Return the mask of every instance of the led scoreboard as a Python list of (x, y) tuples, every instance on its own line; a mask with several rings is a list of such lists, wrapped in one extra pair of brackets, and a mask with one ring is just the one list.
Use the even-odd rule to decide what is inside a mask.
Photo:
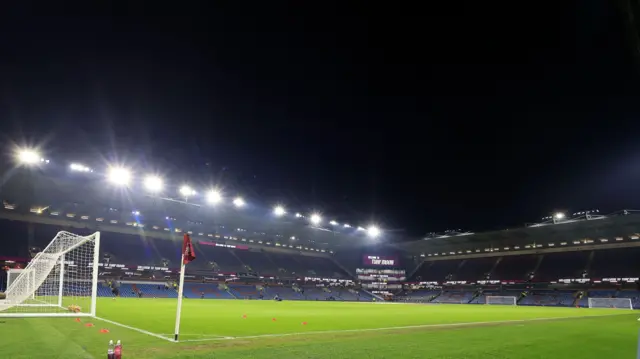
[(402, 284), (406, 279), (406, 271), (402, 269), (369, 268), (358, 268), (356, 271), (357, 280), (361, 283), (362, 287), (374, 291), (372, 293), (389, 295), (393, 291), (398, 290), (402, 288)]
[(379, 266), (394, 267), (399, 266), (399, 262), (398, 257), (392, 256), (387, 256), (367, 255), (363, 255), (363, 264), (366, 266)]

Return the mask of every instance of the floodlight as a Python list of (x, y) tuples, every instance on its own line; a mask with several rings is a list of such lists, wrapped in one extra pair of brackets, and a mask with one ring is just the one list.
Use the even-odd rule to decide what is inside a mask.
[(350, 225), (345, 223), (343, 226), (343, 227), (348, 228), (352, 227)]
[(157, 176), (153, 175), (150, 175), (145, 178), (144, 183), (144, 187), (151, 192), (159, 192), (162, 190), (163, 186), (163, 182), (161, 178)]
[(244, 200), (240, 197), (238, 197), (233, 200), (233, 204), (237, 207), (243, 207), (245, 204)]
[(122, 186), (127, 186), (131, 179), (131, 175), (129, 170), (125, 168), (121, 167), (110, 167), (108, 173), (108, 178), (111, 183)]
[(330, 224), (334, 226), (335, 226), (339, 224), (334, 220), (332, 220), (331, 222), (330, 220)]
[(196, 191), (186, 185), (183, 185), (179, 190), (180, 194), (186, 197), (192, 196), (196, 195)]
[(140, 212), (136, 210), (134, 210), (133, 212), (132, 210), (132, 215), (137, 216), (141, 215), (140, 214)]
[(302, 214), (298, 213), (296, 213), (295, 216), (297, 218), (301, 218), (302, 216)]
[(375, 238), (379, 236), (381, 234), (381, 230), (376, 226), (371, 226), (367, 228), (367, 233), (371, 238)]
[(81, 164), (76, 163), (72, 163), (71, 165), (70, 163), (70, 168), (72, 171), (81, 172), (92, 172), (92, 170), (88, 167)]
[(312, 214), (310, 218), (310, 220), (312, 224), (317, 225), (321, 223), (322, 219), (320, 215), (318, 214)]
[(565, 218), (565, 214), (561, 212), (558, 212), (554, 215), (555, 219), (561, 219)]
[(222, 197), (219, 191), (215, 190), (210, 190), (207, 194), (206, 198), (208, 203), (212, 204), (216, 204), (222, 201)]
[(18, 161), (23, 164), (31, 165), (41, 161), (41, 158), (38, 152), (34, 150), (28, 149), (24, 149), (19, 151), (18, 150), (17, 157)]
[(286, 212), (283, 206), (276, 206), (274, 209), (274, 214), (277, 216), (281, 216), (285, 214), (286, 214)]
[(359, 226), (358, 228), (357, 226), (357, 230), (359, 231), (363, 231), (366, 229), (364, 228)]

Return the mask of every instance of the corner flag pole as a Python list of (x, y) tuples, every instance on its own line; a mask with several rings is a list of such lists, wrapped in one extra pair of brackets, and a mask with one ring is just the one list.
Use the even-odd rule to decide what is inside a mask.
[(175, 328), (174, 335), (174, 341), (177, 342), (179, 338), (179, 334), (180, 326), (182, 303), (184, 295), (183, 293), (184, 285), (184, 281), (186, 265), (195, 259), (196, 257), (191, 239), (188, 233), (185, 233), (183, 239), (181, 262), (180, 261), (181, 266), (178, 290), (178, 302), (177, 307)]
[(640, 359), (640, 333), (639, 331), (638, 344), (637, 355), (637, 359)]
[(179, 280), (178, 293), (178, 299), (176, 317), (175, 327), (174, 334), (174, 341), (178, 342), (179, 335), (181, 316), (181, 312), (183, 296), (183, 291), (185, 271), (186, 266), (184, 263), (184, 252), (181, 259), (181, 267)]

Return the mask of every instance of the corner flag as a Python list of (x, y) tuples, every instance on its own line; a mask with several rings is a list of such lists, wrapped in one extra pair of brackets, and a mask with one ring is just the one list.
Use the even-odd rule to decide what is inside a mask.
[(186, 265), (197, 258), (194, 251), (192, 242), (190, 236), (186, 233), (184, 234), (182, 251), (183, 255), (183, 264)]
[(187, 264), (196, 259), (196, 257), (193, 246), (192, 241), (189, 234), (185, 233), (183, 239), (183, 243), (182, 250), (181, 267), (178, 290), (178, 300), (176, 318), (174, 335), (174, 339), (177, 343), (178, 340), (180, 327), (181, 310), (183, 297), (185, 270)]

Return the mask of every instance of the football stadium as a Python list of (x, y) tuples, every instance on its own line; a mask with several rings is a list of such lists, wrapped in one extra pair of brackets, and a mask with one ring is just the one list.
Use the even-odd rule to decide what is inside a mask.
[(138, 169), (73, 162), (68, 158), (43, 158), (32, 149), (18, 152), (18, 165), (2, 169), (0, 223), (4, 236), (0, 250), (0, 334), (3, 356), (10, 358), (90, 358), (104, 356), (112, 341), (121, 341), (123, 357), (140, 358), (493, 358), (635, 358), (638, 348), (640, 293), (640, 215), (630, 209), (605, 214), (596, 209), (553, 213), (537, 222), (499, 231), (477, 233), (449, 231), (420, 238), (403, 238), (377, 224), (350, 218), (332, 218), (330, 214), (286, 206), (286, 197), (279, 203), (264, 203), (260, 198), (242, 197), (238, 192), (161, 178)]

